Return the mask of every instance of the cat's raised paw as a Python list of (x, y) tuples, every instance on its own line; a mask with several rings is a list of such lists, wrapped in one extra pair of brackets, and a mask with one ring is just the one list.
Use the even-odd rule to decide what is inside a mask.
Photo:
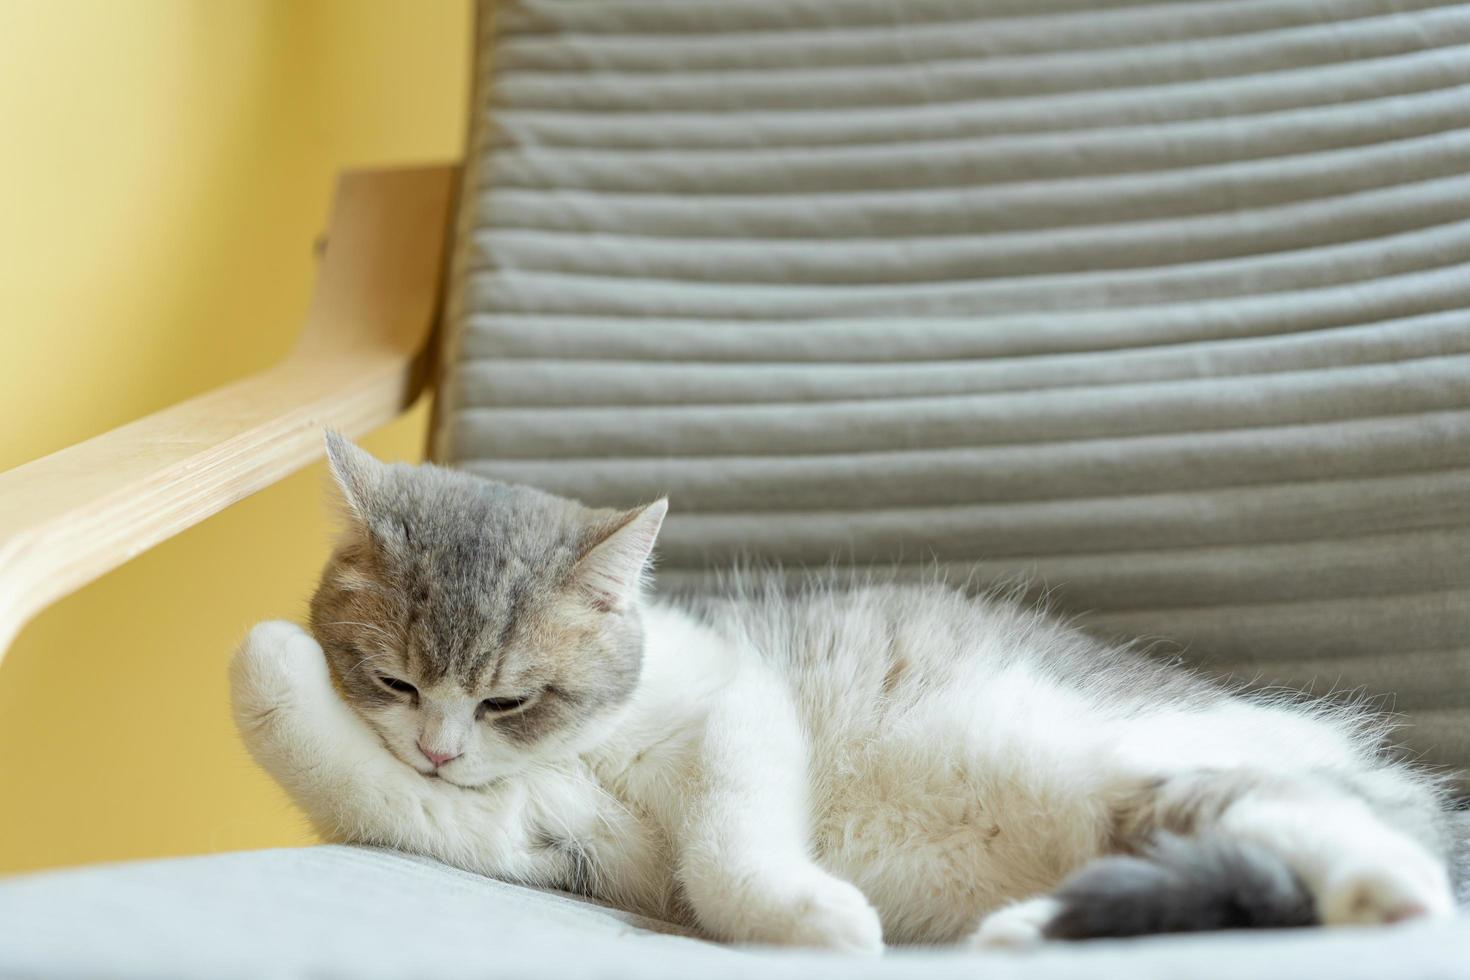
[(303, 691), (325, 687), (330, 691), (330, 682), (321, 648), (307, 632), (295, 624), (283, 621), (267, 621), (254, 627), (239, 647), (231, 663), (231, 686), (237, 717), (244, 724), (259, 721)]
[(1372, 863), (1345, 868), (1329, 877), (1318, 898), (1319, 915), (1325, 926), (1383, 925), (1420, 920), (1449, 919), (1455, 915), (1455, 903), (1446, 873), (1437, 861), (1418, 849), (1405, 847), (1402, 851), (1391, 849)]

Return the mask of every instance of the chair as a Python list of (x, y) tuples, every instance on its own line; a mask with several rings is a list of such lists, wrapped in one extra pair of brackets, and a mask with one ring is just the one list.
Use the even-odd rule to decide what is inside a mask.
[[(694, 588), (743, 551), (793, 564), (849, 561), (1023, 583), (1102, 632), (1170, 639), (1204, 669), (1271, 682), (1395, 693), (1411, 749), (1440, 766), (1470, 767), (1470, 176), (1470, 5), (1416, 0), (869, 0), (522, 0), (481, 6), (471, 147), (465, 164), (343, 176), (302, 341), (278, 367), (0, 476), (0, 648), (44, 605), (316, 457), (324, 425), (355, 433), (390, 419), (437, 377), (433, 454), (449, 464), (613, 506), (669, 491), (675, 506), (662, 542), (661, 585)], [(1054, 949), (1020, 959), (909, 951), (872, 962), (725, 949), (582, 901), (493, 882), (386, 851), (328, 846), (76, 870), (0, 882), (0, 974), (47, 976), (690, 976), (1006, 976), (1463, 976), (1470, 923), (1400, 931), (1193, 937)]]

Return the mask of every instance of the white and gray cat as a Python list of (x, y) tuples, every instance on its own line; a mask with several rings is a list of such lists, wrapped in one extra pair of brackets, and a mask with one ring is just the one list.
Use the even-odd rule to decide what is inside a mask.
[(1444, 794), (1437, 780), (1389, 757), (1374, 718), (1343, 706), (1242, 694), (1078, 632), (1037, 611), (936, 585), (851, 588), (732, 585), (722, 596), (678, 603), (645, 600), (642, 587), (666, 502), (619, 513), (430, 466), (384, 465), (341, 438), (328, 436), (330, 461), (348, 507), (348, 527), (311, 604), (311, 633), (279, 621), (255, 627), (233, 662), (234, 713), (249, 749), (330, 839), (390, 845), (499, 878), (580, 892), (726, 940), (875, 951), (887, 943), (1029, 944), (1040, 940), (1250, 926), (1374, 924), (1452, 916)]

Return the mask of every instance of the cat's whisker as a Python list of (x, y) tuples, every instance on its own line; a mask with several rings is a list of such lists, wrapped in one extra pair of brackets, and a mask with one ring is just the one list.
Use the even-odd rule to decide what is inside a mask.
[(394, 636), (386, 630), (375, 624), (358, 621), (335, 621), (319, 624), (323, 627), (336, 626), (355, 626), (369, 631), (389, 640), (395, 640)]
[(365, 665), (369, 663), (375, 663), (380, 661), (386, 659), (383, 655), (377, 652), (373, 652), (363, 657), (349, 668), (349, 673), (357, 671)]

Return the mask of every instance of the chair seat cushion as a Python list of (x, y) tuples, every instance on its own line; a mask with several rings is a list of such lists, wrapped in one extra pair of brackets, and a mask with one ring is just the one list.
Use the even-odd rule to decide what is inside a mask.
[(898, 950), (876, 959), (729, 948), (681, 935), (669, 927), (564, 896), (505, 884), (390, 851), (337, 845), (103, 866), (19, 877), (0, 883), (0, 976), (8, 978), (134, 978), (152, 980), (429, 977), (438, 980), (553, 977), (559, 980), (642, 978), (741, 980), (752, 977), (810, 980), (945, 980), (1046, 980), (1081, 977), (1097, 980), (1187, 976), (1199, 980), (1291, 980), (1329, 975), (1337, 980), (1427, 980), (1470, 976), (1470, 917), (1433, 927), (1359, 931), (1307, 930), (1065, 945), (1020, 955)]

